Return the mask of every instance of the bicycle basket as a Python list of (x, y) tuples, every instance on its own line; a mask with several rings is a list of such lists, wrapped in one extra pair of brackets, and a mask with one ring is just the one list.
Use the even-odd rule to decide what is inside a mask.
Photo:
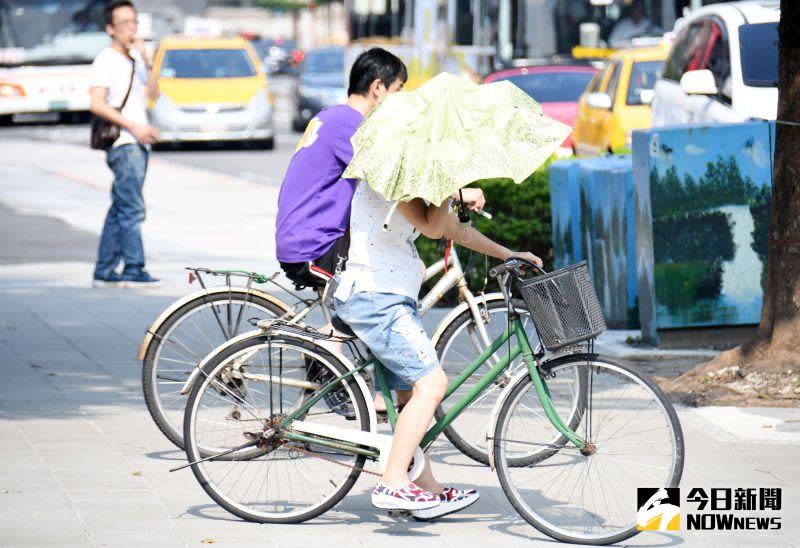
[(525, 302), (530, 312), (541, 341), (546, 349), (552, 351), (577, 342), (594, 338), (607, 329), (593, 284), (590, 277), (587, 262), (584, 261), (544, 275), (520, 281), (518, 284)]

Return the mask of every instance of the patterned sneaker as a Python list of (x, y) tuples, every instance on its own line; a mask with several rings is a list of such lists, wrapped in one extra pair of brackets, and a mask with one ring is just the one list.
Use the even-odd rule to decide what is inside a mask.
[(428, 521), (454, 513), (468, 507), (477, 501), (480, 497), (479, 492), (475, 489), (462, 490), (450, 487), (445, 487), (442, 494), (438, 495), (440, 502), (438, 506), (432, 508), (414, 511), (413, 510), (412, 515), (416, 520)]
[(371, 498), (372, 505), (378, 508), (385, 509), (416, 510), (422, 510), (434, 507), (439, 505), (440, 501), (438, 496), (422, 489), (412, 482), (406, 486), (398, 489), (392, 489), (380, 483), (374, 488)]

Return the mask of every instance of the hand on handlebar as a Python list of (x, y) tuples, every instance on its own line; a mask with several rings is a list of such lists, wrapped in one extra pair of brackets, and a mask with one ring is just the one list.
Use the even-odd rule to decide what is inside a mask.
[(542, 259), (532, 253), (528, 252), (514, 252), (505, 260), (507, 261), (515, 258), (519, 258), (534, 264), (540, 268), (544, 267)]

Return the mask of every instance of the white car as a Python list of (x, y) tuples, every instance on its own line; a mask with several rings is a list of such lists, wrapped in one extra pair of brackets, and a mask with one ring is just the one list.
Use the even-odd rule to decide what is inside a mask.
[(756, 119), (775, 120), (777, 112), (778, 91), (777, 87), (778, 75), (777, 28), (780, 17), (779, 1), (746, 1), (710, 5), (694, 11), (676, 23), (675, 39), (661, 75), (654, 86), (653, 127), (710, 122), (733, 123)]

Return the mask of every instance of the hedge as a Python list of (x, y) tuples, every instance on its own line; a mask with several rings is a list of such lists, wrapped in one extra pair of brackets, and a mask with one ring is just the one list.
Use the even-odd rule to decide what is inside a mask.
[[(547, 164), (519, 185), (508, 179), (492, 179), (480, 181), (470, 186), (482, 188), (486, 199), (486, 210), (494, 217), (490, 220), (474, 215), (474, 223), (483, 234), (513, 250), (533, 252), (544, 260), (546, 270), (552, 266), (551, 252), (552, 244), (549, 178)], [(416, 242), (422, 260), (428, 265), (443, 257), (443, 248), (438, 240), (434, 241), (421, 236)], [(472, 261), (472, 267), (467, 274), (470, 287), (474, 292), (481, 289), (486, 275), (485, 262), (482, 256), (474, 254)], [(466, 268), (471, 251), (459, 247), (459, 257)], [(451, 305), (456, 302), (456, 293), (451, 291), (441, 305)], [(489, 280), (488, 292), (498, 290), (494, 280)], [(423, 293), (427, 291), (436, 280), (423, 285)], [(500, 261), (489, 258), (489, 268)]]

